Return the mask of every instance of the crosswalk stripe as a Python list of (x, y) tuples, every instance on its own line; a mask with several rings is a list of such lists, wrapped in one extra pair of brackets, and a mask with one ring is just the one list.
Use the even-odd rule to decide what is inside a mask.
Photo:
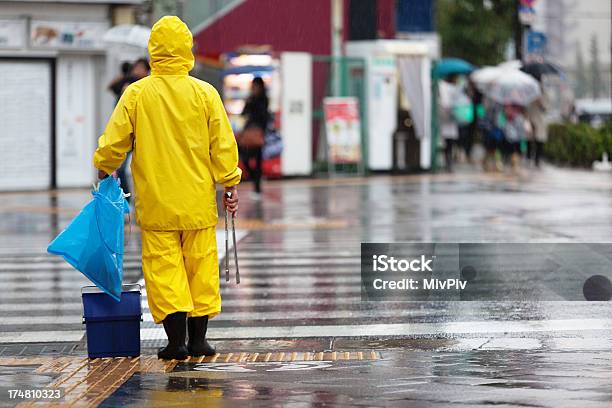
[[(289, 298), (284, 294), (280, 295), (280, 298), (291, 299), (325, 299), (330, 300), (348, 298), (360, 298), (356, 294), (346, 293), (335, 293), (331, 292), (314, 295), (312, 291), (307, 293), (293, 293)], [(54, 305), (66, 302), (73, 302), (80, 301), (80, 285), (74, 292), (67, 296), (51, 296), (45, 297), (37, 296), (36, 301), (41, 304), (48, 304), (50, 308)], [(269, 293), (260, 293), (249, 295), (248, 299), (260, 301), (267, 301), (267, 304), (273, 304), (278, 300), (279, 296), (275, 296), (271, 297)], [(245, 296), (235, 291), (231, 291), (222, 295), (222, 299), (224, 304), (229, 301), (239, 301), (246, 298)], [(3, 304), (23, 303), (32, 297), (25, 298), (21, 297), (13, 299), (1, 299), (0, 302)], [(143, 301), (147, 298), (144, 296)]]
[[(286, 286), (289, 279), (292, 286), (319, 286), (345, 284), (349, 284), (356, 285), (360, 284), (360, 276), (354, 274), (350, 276), (333, 276), (330, 274), (320, 277), (304, 276), (297, 276), (263, 277), (242, 276), (240, 285), (236, 290), (240, 290), (258, 285), (264, 284), (269, 287), (280, 286)], [(23, 282), (19, 281), (17, 282), (13, 281), (4, 283), (2, 286), (4, 290), (26, 291), (37, 291), (40, 289), (46, 289), (51, 287), (55, 290), (60, 289), (74, 289), (76, 283), (81, 282), (83, 286), (90, 284), (88, 279), (80, 274), (78, 274), (70, 279), (61, 280), (35, 280)]]
[[(315, 263), (320, 267), (325, 266), (351, 265), (359, 266), (361, 261), (357, 258), (352, 258), (345, 259), (327, 258), (323, 261), (312, 258), (284, 259), (279, 260), (271, 259), (267, 262), (263, 263), (259, 260), (250, 261), (240, 258), (241, 266), (245, 267), (260, 268), (289, 267), (309, 266)], [(42, 269), (52, 271), (72, 270), (73, 268), (67, 264), (59, 264), (47, 262), (36, 264), (28, 264), (8, 263), (0, 264), (0, 273), (7, 271), (34, 271)], [(124, 262), (124, 269), (135, 268), (141, 268), (140, 262)]]
[[(212, 322), (241, 320), (240, 321), (244, 322), (261, 319), (269, 320), (306, 319), (344, 319), (353, 318), (362, 314), (359, 310), (333, 310), (324, 312), (309, 310), (303, 310), (301, 311), (271, 311), (256, 313), (250, 311), (244, 312), (232, 312), (224, 311), (213, 319)], [(29, 325), (70, 324), (77, 324), (82, 322), (82, 316), (79, 312), (78, 314), (47, 316), (3, 316), (0, 322), (0, 327), (7, 325), (16, 325), (20, 324)], [(381, 309), (376, 311), (376, 316), (381, 318), (388, 317), (406, 317), (425, 316), (433, 313), (404, 309), (387, 310)], [(144, 321), (153, 322), (152, 316), (148, 313), (144, 313)]]
[[(271, 287), (267, 288), (249, 287), (232, 288), (222, 287), (221, 292), (221, 296), (237, 297), (253, 295), (261, 297), (265, 297), (269, 295), (310, 295), (315, 296), (319, 294), (323, 295), (328, 294), (361, 294), (360, 287), (340, 286), (333, 286), (327, 287), (323, 286), (321, 287), (307, 287), (296, 289), (291, 289), (288, 287)], [(31, 288), (26, 291), (14, 292), (9, 292), (2, 294), (2, 299), (32, 299), (34, 296), (39, 297), (75, 298), (80, 296), (80, 285), (72, 289), (46, 290), (42, 291), (34, 288)]]
[[(612, 319), (556, 319), (554, 320), (499, 321), (466, 321), (439, 323), (414, 323), (347, 325), (329, 325), (249, 327), (232, 327), (211, 329), (207, 336), (211, 339), (288, 338), (331, 337), (356, 337), (365, 336), (380, 337), (416, 335), (442, 335), (505, 333), (525, 333), (574, 331), (612, 331)], [(163, 329), (155, 326), (155, 328), (141, 329), (141, 339), (147, 339), (164, 338)]]
[[(313, 266), (285, 267), (281, 265), (263, 265), (257, 268), (250, 267), (248, 271), (248, 276), (256, 276), (260, 275), (271, 276), (275, 274), (280, 275), (294, 275), (302, 273), (326, 274), (359, 273), (359, 265), (326, 266), (318, 264)], [(71, 267), (63, 269), (44, 269), (25, 271), (0, 271), (0, 281), (23, 277), (31, 277), (36, 279), (48, 277), (53, 278), (64, 275), (68, 276), (81, 273), (75, 269)], [(124, 268), (124, 273), (135, 273), (140, 275), (142, 269), (140, 264), (136, 267), (132, 267)], [(241, 262), (240, 267), (247, 268)]]
[(83, 337), (84, 332), (82, 330), (46, 331), (22, 331), (0, 332), (0, 343), (24, 343), (41, 342), (39, 343), (48, 342), (79, 342)]
[[(337, 298), (315, 298), (308, 296), (274, 299), (272, 300), (264, 298), (260, 299), (239, 298), (235, 299), (222, 299), (222, 308), (239, 306), (244, 307), (268, 306), (272, 307), (288, 305), (301, 305), (305, 306), (327, 305), (331, 306), (353, 304), (359, 304), (360, 300), (360, 296), (349, 296)], [(36, 311), (61, 311), (82, 310), (82, 301), (77, 302), (66, 302), (49, 305), (45, 303), (0, 303), (0, 312), (4, 313), (13, 312)], [(148, 312), (148, 307), (146, 307), (146, 296), (143, 296), (143, 311)]]
[[(354, 267), (345, 268), (341, 267), (331, 269), (327, 268), (312, 267), (310, 268), (293, 268), (285, 270), (281, 268), (261, 268), (257, 270), (251, 269), (242, 274), (244, 279), (255, 278), (268, 278), (287, 277), (289, 278), (298, 277), (303, 274), (315, 278), (321, 276), (325, 277), (330, 276), (359, 276), (360, 272)], [(31, 281), (44, 282), (54, 282), (65, 279), (71, 279), (77, 276), (83, 276), (77, 271), (73, 269), (64, 271), (30, 271), (26, 273), (22, 272), (0, 272), (0, 282), (4, 281), (13, 282), (27, 282)], [(136, 269), (124, 269), (124, 283), (127, 277), (135, 275), (138, 277), (141, 275), (141, 268)]]
[[(328, 258), (332, 257), (337, 258), (353, 258), (357, 259), (361, 256), (359, 252), (339, 252), (333, 251), (325, 252), (321, 251), (317, 252), (311, 252), (305, 251), (295, 252), (287, 251), (282, 253), (253, 251), (240, 251), (240, 260), (290, 259), (298, 257), (309, 259)], [(0, 256), (0, 265), (17, 265), (21, 266), (35, 264), (65, 264), (65, 261), (60, 257), (49, 255), (36, 255), (31, 256), (26, 256), (14, 257)], [(128, 254), (124, 254), (124, 263), (133, 262), (140, 262), (141, 253)]]
[[(43, 262), (36, 264), (4, 263), (0, 264), (0, 273), (4, 273), (5, 271), (28, 272), (33, 271), (37, 271), (41, 270), (47, 272), (64, 271), (69, 270), (74, 271), (73, 267), (65, 262), (61, 263), (49, 262)], [(141, 266), (140, 262), (124, 262), (123, 265), (124, 269), (136, 268), (140, 268)]]

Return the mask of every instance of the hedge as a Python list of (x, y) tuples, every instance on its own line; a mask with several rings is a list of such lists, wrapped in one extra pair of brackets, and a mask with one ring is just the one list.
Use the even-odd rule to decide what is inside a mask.
[(548, 128), (548, 140), (545, 145), (545, 154), (548, 160), (556, 164), (590, 168), (595, 160), (601, 160), (603, 152), (607, 152), (612, 159), (612, 128), (609, 124), (596, 129), (587, 124), (582, 123), (578, 124), (562, 123), (560, 124), (551, 124)]

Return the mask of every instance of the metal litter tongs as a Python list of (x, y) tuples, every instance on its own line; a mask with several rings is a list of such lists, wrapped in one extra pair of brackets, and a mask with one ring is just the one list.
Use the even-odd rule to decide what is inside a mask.
[[(227, 208), (224, 208), (225, 214), (225, 267), (226, 281), (229, 282), (230, 280), (229, 263), (229, 239), (228, 234), (228, 213)], [(235, 228), (235, 214), (232, 214), (231, 220), (231, 224), (233, 241), (233, 247), (235, 263), (235, 269), (236, 283), (239, 284), (240, 280), (239, 270), (237, 254), (237, 248)], [(232, 192), (225, 192), (225, 197), (231, 199), (232, 195)]]

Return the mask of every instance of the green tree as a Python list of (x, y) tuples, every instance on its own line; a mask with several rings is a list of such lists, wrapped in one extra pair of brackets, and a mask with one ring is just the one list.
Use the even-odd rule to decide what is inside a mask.
[(581, 46), (578, 42), (576, 46), (575, 79), (575, 83), (574, 90), (576, 98), (582, 98), (587, 95), (589, 86), (588, 82), (586, 69), (584, 63)]
[(594, 33), (591, 37), (590, 50), (590, 54), (591, 59), (590, 66), (590, 78), (592, 87), (591, 92), (593, 98), (597, 98), (600, 96), (602, 89), (602, 81), (599, 60), (599, 54), (597, 38)]
[(441, 38), (443, 56), (462, 58), (476, 65), (491, 65), (502, 62), (506, 48), (513, 37), (514, 29), (514, 13), (518, 3), (514, 0), (436, 0), (436, 18), (437, 30)]

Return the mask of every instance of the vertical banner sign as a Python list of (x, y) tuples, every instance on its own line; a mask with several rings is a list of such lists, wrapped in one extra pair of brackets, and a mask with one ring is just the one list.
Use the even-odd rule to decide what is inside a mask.
[(355, 97), (333, 97), (324, 99), (324, 109), (325, 125), (327, 137), (328, 153), (328, 159), (331, 163), (338, 164), (359, 163), (361, 160), (361, 132), (358, 101)]

